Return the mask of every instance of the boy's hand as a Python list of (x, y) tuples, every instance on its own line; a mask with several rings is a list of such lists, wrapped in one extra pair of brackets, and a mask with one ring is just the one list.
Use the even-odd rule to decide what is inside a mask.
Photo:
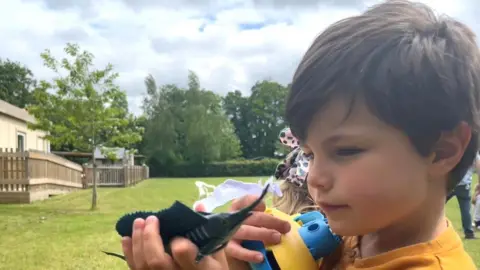
[[(248, 262), (260, 263), (264, 260), (262, 253), (246, 249), (241, 246), (241, 242), (244, 240), (252, 240), (261, 241), (268, 245), (279, 244), (281, 235), (287, 233), (290, 229), (290, 224), (286, 221), (281, 220), (264, 212), (266, 208), (265, 204), (262, 201), (254, 210), (253, 215), (248, 218), (234, 235), (232, 239), (225, 248), (226, 255), (230, 258)], [(249, 195), (233, 201), (229, 211), (236, 211), (252, 204), (258, 197), (256, 196)], [(203, 205), (198, 205), (195, 210), (200, 211), (204, 211)]]
[(152, 216), (145, 220), (141, 219), (135, 219), (132, 238), (125, 237), (122, 241), (123, 252), (126, 258), (129, 268), (133, 270), (177, 270), (184, 269), (225, 270), (229, 269), (224, 252), (220, 251), (213, 255), (205, 257), (196, 265), (195, 258), (199, 249), (191, 242), (184, 238), (177, 238), (172, 241), (171, 246), (173, 257), (166, 253), (159, 233), (159, 222), (156, 217)]

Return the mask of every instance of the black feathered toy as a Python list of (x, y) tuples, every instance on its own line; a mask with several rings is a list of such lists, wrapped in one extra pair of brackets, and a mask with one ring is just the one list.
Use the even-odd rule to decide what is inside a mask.
[[(226, 246), (228, 242), (241, 225), (252, 213), (251, 211), (260, 203), (268, 191), (269, 185), (267, 184), (259, 198), (249, 206), (235, 212), (229, 213), (219, 213), (217, 214), (194, 211), (179, 201), (174, 202), (172, 206), (158, 212), (149, 212), (143, 211), (126, 214), (119, 219), (116, 224), (116, 230), (120, 236), (124, 237), (126, 236), (131, 237), (134, 220), (138, 218), (146, 219), (149, 216), (155, 215), (161, 224), (160, 229), (160, 233), (166, 252), (171, 255), (169, 244), (176, 237), (184, 237), (190, 240), (198, 247), (199, 251), (196, 258), (197, 264), (203, 257), (214, 253), (220, 250)], [(125, 260), (125, 257), (121, 255), (103, 251), (108, 255), (115, 256)]]

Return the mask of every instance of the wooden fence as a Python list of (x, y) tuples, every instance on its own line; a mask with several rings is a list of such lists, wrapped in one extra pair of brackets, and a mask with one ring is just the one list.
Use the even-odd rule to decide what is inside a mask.
[(0, 203), (27, 203), (48, 198), (53, 195), (62, 194), (77, 190), (82, 188), (82, 166), (55, 155), (43, 152), (29, 151), (21, 152), (0, 148)]
[[(96, 178), (97, 186), (102, 187), (125, 187), (134, 185), (140, 182), (145, 179), (149, 179), (149, 167), (145, 166), (135, 166), (113, 165), (97, 165), (96, 170)], [(93, 185), (93, 169), (91, 165), (87, 166), (84, 166), (85, 178), (85, 185), (89, 187)]]

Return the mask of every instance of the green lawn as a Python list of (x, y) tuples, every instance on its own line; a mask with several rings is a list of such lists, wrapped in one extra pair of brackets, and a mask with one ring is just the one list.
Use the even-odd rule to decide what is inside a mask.
[[(2, 232), (0, 236), (0, 269), (16, 269), (29, 270), (46, 269), (53, 270), (84, 269), (88, 270), (99, 269), (127, 269), (121, 260), (104, 255), (101, 250), (120, 252), (119, 238), (114, 229), (114, 225), (118, 217), (127, 212), (140, 209), (147, 210), (157, 210), (168, 206), (177, 198), (189, 205), (197, 199), (198, 193), (194, 184), (195, 179), (163, 179), (145, 181), (133, 188), (105, 188), (99, 189), (99, 209), (94, 212), (89, 211), (91, 190), (86, 190), (36, 203), (29, 205), (0, 205), (0, 228)], [(460, 217), (456, 199), (448, 203), (448, 214), (457, 229), (461, 231)], [(467, 249), (480, 267), (480, 240), (466, 242)], [(207, 182), (215, 184), (222, 182), (225, 178), (207, 179)], [(255, 180), (259, 178), (235, 178), (239, 180)]]

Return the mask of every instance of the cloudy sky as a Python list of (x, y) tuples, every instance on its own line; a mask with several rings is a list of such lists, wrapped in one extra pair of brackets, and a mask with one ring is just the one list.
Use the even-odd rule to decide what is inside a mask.
[[(49, 78), (53, 74), (41, 64), (40, 53), (48, 48), (58, 57), (63, 57), (62, 50), (66, 42), (74, 42), (96, 55), (95, 64), (101, 67), (110, 62), (120, 74), (118, 82), (127, 93), (131, 110), (137, 114), (141, 112), (139, 107), (145, 90), (143, 80), (148, 74), (152, 74), (159, 84), (174, 83), (185, 85), (188, 69), (192, 70), (199, 75), (202, 86), (223, 95), (229, 91), (237, 89), (248, 95), (250, 86), (257, 80), (273, 79), (282, 83), (289, 83), (296, 64), (314, 37), (327, 26), (337, 20), (360, 12), (376, 1), (346, 0), (148, 0), (4, 0), (0, 9), (0, 57), (18, 61), (28, 66), (38, 78)], [(480, 2), (472, 0), (423, 0), (439, 12), (447, 14), (469, 24), (480, 36), (480, 22), (475, 24), (475, 15), (480, 13)]]

